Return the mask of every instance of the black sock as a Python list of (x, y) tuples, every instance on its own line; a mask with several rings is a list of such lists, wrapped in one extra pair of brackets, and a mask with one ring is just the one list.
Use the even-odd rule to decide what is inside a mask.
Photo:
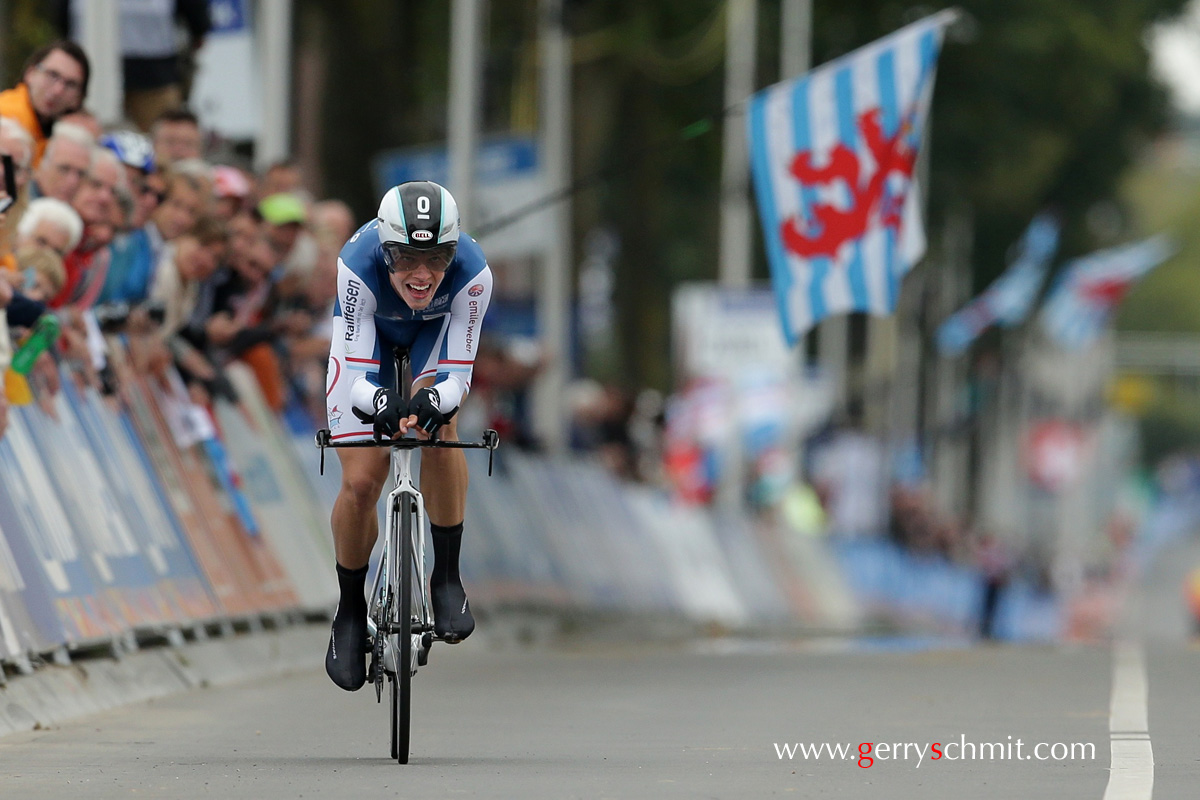
[(442, 526), (431, 523), (432, 540), (434, 552), (434, 564), (431, 576), (431, 582), (440, 584), (450, 582), (461, 584), (459, 573), (459, 559), (463, 527), (463, 522), (453, 526)]
[(337, 563), (336, 568), (341, 596), (339, 607), (344, 608), (348, 611), (354, 611), (360, 609), (365, 610), (366, 604), (364, 592), (365, 581), (369, 568), (369, 564), (357, 569), (348, 569)]

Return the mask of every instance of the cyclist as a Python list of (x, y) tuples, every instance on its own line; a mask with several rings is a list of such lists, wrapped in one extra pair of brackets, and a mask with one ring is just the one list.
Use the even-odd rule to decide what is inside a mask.
[[(468, 236), (460, 234), (458, 207), (450, 193), (437, 183), (416, 180), (393, 187), (383, 196), (376, 219), (362, 226), (343, 247), (338, 259), (338, 289), (327, 378), (327, 411), (332, 440), (396, 438), (412, 431), (426, 439), (439, 432), (444, 440), (457, 440), (455, 413), (468, 392), (482, 324), (490, 299), (493, 278), (480, 246)], [(360, 689), (366, 680), (367, 612), (364, 590), (369, 556), (378, 535), (376, 504), (390, 469), (387, 449), (338, 449), (343, 479), (332, 517), (340, 595), (326, 658), (326, 669), (334, 683), (349, 691)], [(452, 644), (467, 638), (475, 626), (458, 570), (468, 477), (465, 455), (458, 449), (428, 449), (422, 452), (421, 484), (431, 525), (434, 556), (430, 587), (436, 634)], [(394, 387), (391, 347), (409, 347), (413, 384), (407, 407)]]

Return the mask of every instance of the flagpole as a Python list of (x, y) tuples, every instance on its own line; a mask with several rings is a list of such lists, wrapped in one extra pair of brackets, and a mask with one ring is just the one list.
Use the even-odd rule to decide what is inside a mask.
[(780, 80), (785, 80), (799, 76), (810, 69), (811, 61), (812, 0), (782, 0), (781, 9), (781, 49)]
[[(724, 122), (719, 251), (719, 282), (726, 291), (747, 288), (750, 282), (752, 245), (748, 145), (746, 127), (745, 103), (754, 91), (757, 42), (757, 0), (726, 0), (726, 17), (725, 107), (740, 109), (726, 114)], [(733, 516), (740, 516), (744, 508), (745, 468), (739, 405), (742, 393), (731, 392), (734, 423), (725, 447), (717, 498), (718, 507)]]
[(725, 108), (739, 108), (725, 115), (723, 131), (723, 155), (721, 189), (721, 223), (719, 246), (719, 273), (721, 286), (745, 288), (750, 282), (751, 238), (751, 224), (749, 190), (749, 162), (746, 130), (745, 101), (754, 93), (757, 40), (757, 0), (726, 0), (726, 16)]

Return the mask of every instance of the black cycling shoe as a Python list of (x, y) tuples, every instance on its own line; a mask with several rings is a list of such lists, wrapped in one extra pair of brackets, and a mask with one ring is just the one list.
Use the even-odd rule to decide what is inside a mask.
[(437, 637), (448, 643), (457, 643), (467, 638), (474, 630), (475, 624), (464, 589), (458, 580), (431, 581), (431, 602), (434, 615), (434, 630)]
[(325, 662), (327, 674), (340, 687), (348, 691), (355, 691), (361, 688), (366, 681), (366, 655), (368, 648), (368, 633), (365, 607), (343, 613), (340, 603), (332, 625), (331, 635)]

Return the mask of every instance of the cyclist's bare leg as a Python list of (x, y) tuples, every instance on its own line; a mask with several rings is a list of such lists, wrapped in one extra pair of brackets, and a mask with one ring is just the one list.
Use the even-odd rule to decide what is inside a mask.
[[(468, 468), (463, 450), (430, 448), (422, 450), (420, 484), (431, 526), (435, 558), (430, 580), (436, 632), (448, 641), (455, 642), (466, 638), (474, 630), (474, 622), (459, 575), (458, 564), (468, 485)], [(457, 415), (439, 430), (438, 438), (447, 441), (458, 441)], [(435, 378), (431, 376), (414, 383), (413, 391), (433, 385)]]
[(389, 472), (389, 452), (385, 449), (336, 449), (342, 468), (341, 488), (334, 505), (331, 521), (337, 562), (345, 568), (356, 569), (366, 565), (378, 535), (376, 506)]
[(364, 587), (370, 553), (378, 534), (376, 504), (388, 474), (389, 458), (386, 449), (337, 450), (342, 468), (342, 485), (334, 507), (331, 523), (334, 537), (340, 595), (326, 658), (327, 673), (338, 686), (351, 691), (361, 688), (366, 679), (365, 657), (368, 639), (366, 622), (367, 608), (364, 593)]

